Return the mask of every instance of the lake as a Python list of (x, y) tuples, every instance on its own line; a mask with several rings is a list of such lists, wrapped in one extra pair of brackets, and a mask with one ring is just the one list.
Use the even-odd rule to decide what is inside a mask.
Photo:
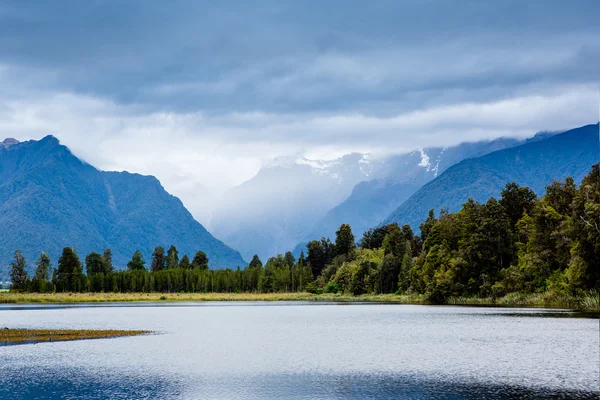
[(143, 329), (157, 332), (147, 336), (0, 347), (0, 399), (66, 398), (113, 399), (411, 399), (599, 398), (600, 390), (599, 322), (597, 318), (574, 318), (577, 314), (560, 310), (371, 304), (276, 303), (194, 303), (61, 305), (0, 305), (0, 327), (21, 328), (100, 329)]

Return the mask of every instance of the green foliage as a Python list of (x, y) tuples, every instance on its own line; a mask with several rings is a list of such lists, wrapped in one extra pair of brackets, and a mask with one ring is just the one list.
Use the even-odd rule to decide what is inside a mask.
[(207, 256), (205, 252), (201, 251), (198, 251), (195, 255), (193, 259), (191, 264), (194, 269), (204, 270), (208, 270), (208, 265), (209, 261)]
[(156, 246), (152, 254), (151, 270), (154, 272), (164, 270), (166, 267), (166, 261), (164, 253), (164, 247), (160, 246)]
[(85, 260), (86, 266), (86, 271), (88, 275), (94, 274), (101, 273), (105, 272), (105, 261), (103, 256), (96, 252), (92, 252), (87, 256)]
[(78, 292), (83, 291), (86, 286), (83, 273), (83, 267), (77, 254), (73, 248), (67, 247), (64, 248), (61, 256), (58, 261), (58, 267), (56, 271), (56, 290), (65, 292), (67, 291)]
[(335, 247), (335, 251), (336, 255), (347, 255), (354, 250), (356, 246), (354, 242), (355, 239), (351, 229), (350, 225), (346, 224), (342, 224), (336, 233)]
[(189, 258), (187, 255), (188, 254), (184, 254), (179, 263), (179, 268), (185, 269), (189, 269), (192, 268)]
[(11, 288), (12, 290), (21, 291), (27, 290), (29, 282), (29, 277), (28, 273), (26, 269), (27, 268), (26, 261), (21, 251), (22, 250), (16, 250), (14, 254), (14, 259), (11, 265), (10, 276), (12, 284)]
[(167, 252), (166, 261), (166, 268), (169, 269), (175, 269), (179, 267), (179, 261), (178, 252), (175, 246), (171, 245)]
[(132, 271), (145, 270), (145, 261), (143, 260), (143, 256), (141, 252), (142, 251), (136, 250), (133, 255), (131, 260), (128, 262), (127, 267), (128, 271)]
[(111, 249), (107, 248), (103, 250), (103, 258), (104, 268), (105, 268), (103, 272), (106, 274), (111, 273), (115, 270), (114, 269), (112, 258), (112, 254)]
[(335, 256), (335, 247), (328, 238), (323, 238), (319, 241), (311, 241), (306, 246), (308, 251), (306, 259), (308, 264), (310, 265), (313, 276), (318, 277), (328, 264), (330, 264)]

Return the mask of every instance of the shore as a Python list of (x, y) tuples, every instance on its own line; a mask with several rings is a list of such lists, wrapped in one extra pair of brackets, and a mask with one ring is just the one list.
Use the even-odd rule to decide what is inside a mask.
[[(2, 292), (0, 296), (0, 303), (7, 304), (48, 303), (88, 303), (111, 302), (192, 302), (229, 301), (286, 301), (331, 302), (360, 302), (410, 304), (418, 305), (427, 303), (425, 296), (413, 294), (405, 295), (387, 294), (365, 295), (356, 296), (343, 294), (280, 293), (18, 293)], [(465, 297), (455, 298), (449, 298), (447, 304), (452, 305), (464, 305), (520, 307), (540, 307), (582, 309), (596, 311), (600, 309), (598, 305), (599, 300), (592, 296), (585, 299), (576, 299), (568, 297), (559, 297), (546, 294), (522, 294), (514, 293), (498, 298)]]
[(73, 341), (74, 340), (100, 339), (142, 335), (151, 333), (150, 331), (136, 330), (64, 330), (58, 329), (48, 330), (26, 329), (5, 329), (0, 330), (0, 345), (7, 345), (26, 344), (44, 342)]

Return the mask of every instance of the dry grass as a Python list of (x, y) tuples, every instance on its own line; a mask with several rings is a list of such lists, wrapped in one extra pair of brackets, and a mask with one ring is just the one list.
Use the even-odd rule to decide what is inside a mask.
[(599, 310), (590, 303), (588, 307), (576, 298), (566, 295), (558, 295), (548, 292), (546, 293), (534, 293), (530, 294), (516, 293), (510, 293), (502, 297), (497, 298), (487, 297), (489, 298), (473, 297), (452, 297), (448, 300), (448, 304), (459, 305), (487, 305), (513, 307), (534, 307), (563, 308), (576, 309), (581, 308), (589, 310)]
[(135, 336), (152, 333), (150, 331), (138, 330), (41, 330), (19, 329), (2, 329), (0, 332), (0, 344), (8, 345), (9, 344), (23, 344), (43, 342), (71, 341), (76, 340), (92, 339), (111, 338), (129, 336)]
[(424, 296), (416, 295), (397, 295), (393, 294), (356, 296), (340, 294), (283, 293), (149, 293), (0, 293), (0, 303), (84, 303), (107, 302), (159, 302), (166, 301), (171, 302), (194, 301), (300, 301), (365, 302), (400, 303), (407, 304), (424, 304)]
[[(409, 294), (402, 295), (390, 294), (362, 295), (358, 296), (343, 294), (279, 293), (0, 293), (0, 303), (86, 303), (109, 302), (187, 302), (234, 301), (287, 301), (332, 302), (362, 302), (408, 304), (427, 304), (425, 295)], [(600, 299), (595, 291), (581, 300), (567, 296), (557, 296), (550, 293), (525, 294), (517, 293), (511, 293), (499, 298), (465, 297), (453, 297), (448, 299), (448, 304), (457, 305), (508, 306), (582, 308), (589, 310), (598, 310), (600, 306)]]

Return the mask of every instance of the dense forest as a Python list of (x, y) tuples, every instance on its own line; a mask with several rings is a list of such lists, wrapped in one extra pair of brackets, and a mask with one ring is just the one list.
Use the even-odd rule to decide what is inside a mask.
[(420, 235), (416, 235), (409, 225), (401, 226), (395, 223), (367, 230), (357, 244), (350, 225), (339, 226), (334, 243), (325, 238), (309, 242), (297, 260), (290, 252), (270, 258), (264, 265), (256, 255), (244, 269), (209, 270), (207, 254), (199, 250), (191, 260), (187, 254), (180, 257), (175, 245), (168, 248), (156, 247), (147, 266), (142, 253), (136, 250), (125, 269), (118, 270), (113, 267), (110, 249), (105, 249), (103, 254), (91, 252), (82, 263), (74, 248), (65, 248), (54, 270), (46, 253), (39, 255), (33, 277), (29, 276), (27, 264), (21, 252), (17, 249), (11, 267), (12, 290), (39, 292), (266, 292), (342, 292), (356, 295), (368, 293), (412, 293), (425, 294), (430, 302), (441, 303), (454, 296), (497, 297), (516, 292), (523, 293), (549, 292), (559, 295), (580, 296), (600, 286), (600, 165), (596, 165), (579, 186), (570, 177), (563, 182), (552, 182), (541, 199), (530, 189), (513, 183), (507, 184), (499, 199), (490, 198), (484, 205), (469, 199), (456, 214), (443, 210), (436, 216), (433, 210), (420, 226)]

